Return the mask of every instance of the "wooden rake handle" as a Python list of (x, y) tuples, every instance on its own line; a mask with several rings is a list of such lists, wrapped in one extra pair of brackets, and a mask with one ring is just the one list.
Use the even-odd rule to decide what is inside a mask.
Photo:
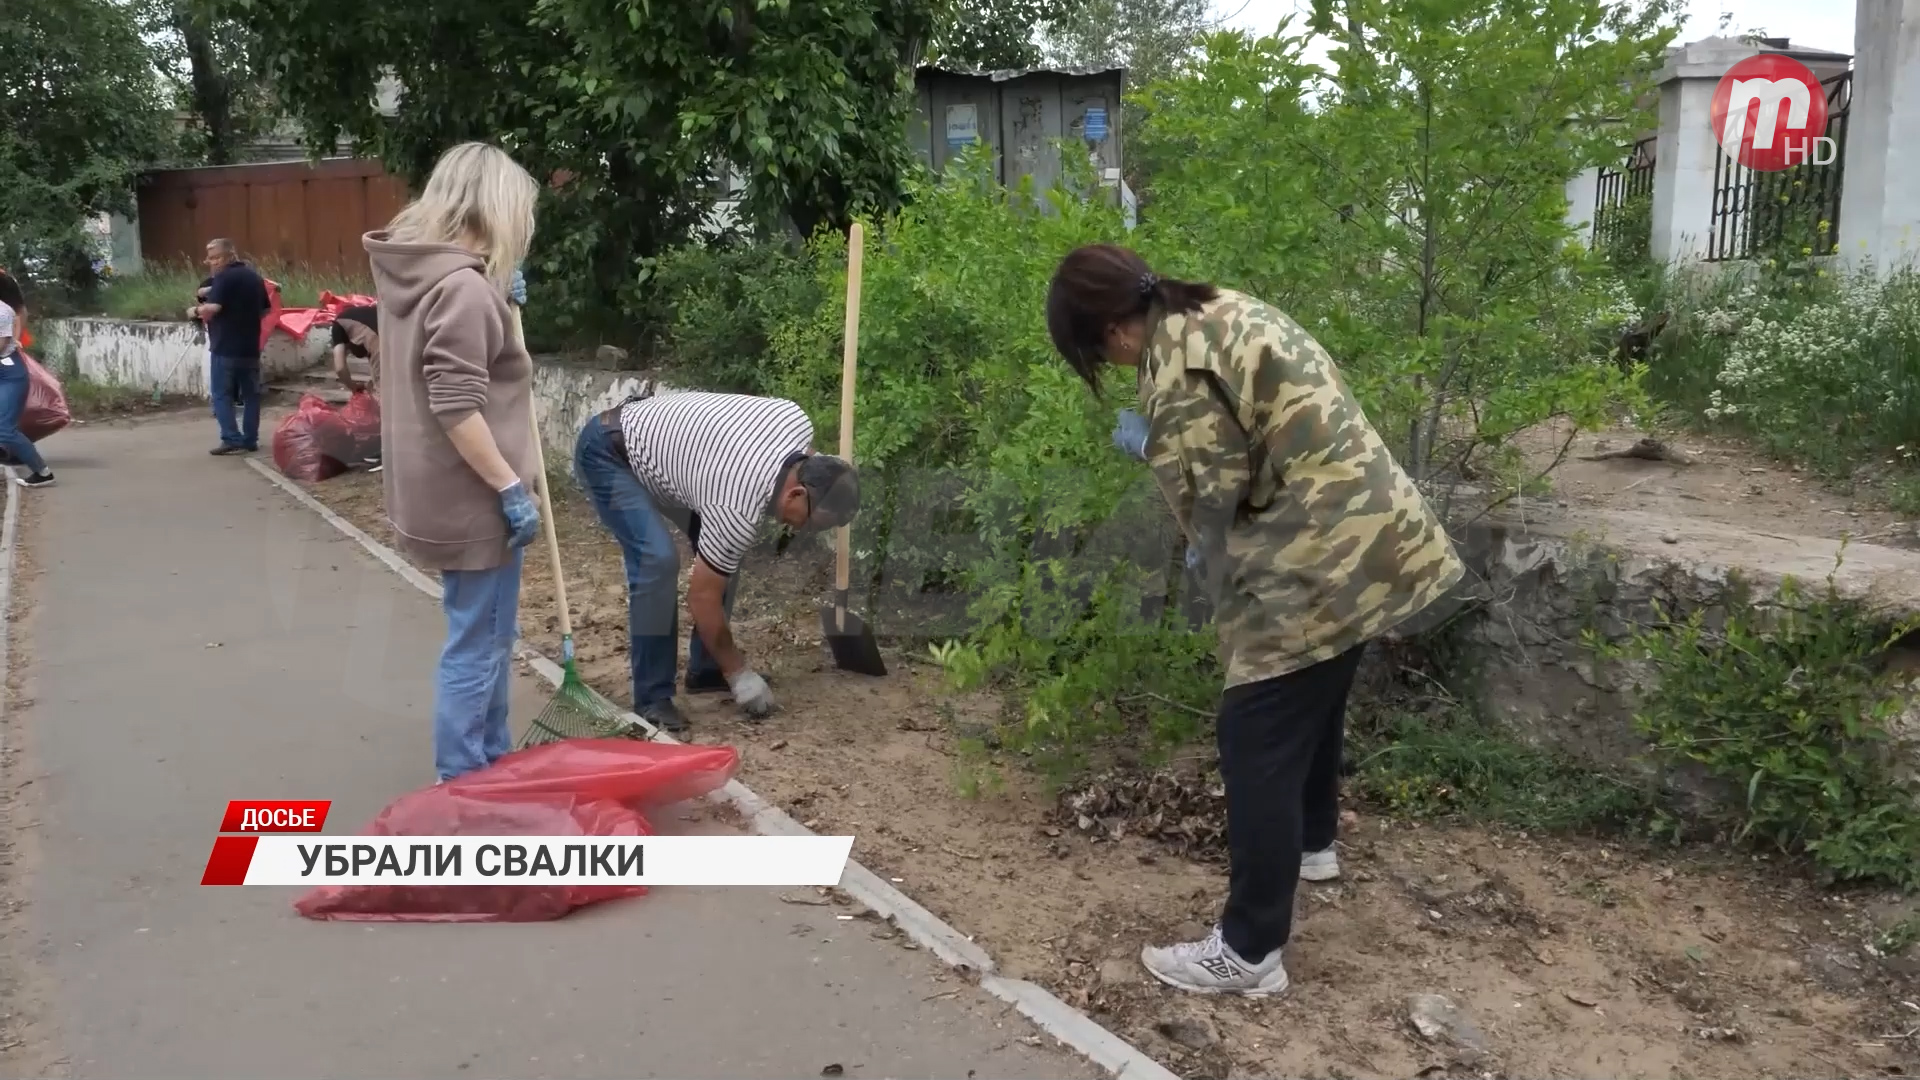
[[(549, 488), (541, 433), (530, 394), (529, 420), (537, 469), (536, 486), (539, 497), (542, 529), (548, 552), (562, 638), (570, 641), (573, 633), (562, 564), (561, 552), (557, 542), (554, 518), (554, 507)], [(515, 343), (524, 346), (524, 337), (520, 307), (509, 302), (512, 332)]]
[[(856, 220), (851, 224), (848, 236), (848, 272), (844, 335), (839, 442), (839, 455), (851, 465), (854, 458), (854, 412), (864, 246), (864, 226)], [(839, 528), (836, 545), (836, 609), (843, 614), (846, 606), (851, 574), (851, 523)], [(844, 617), (837, 622), (844, 628)]]

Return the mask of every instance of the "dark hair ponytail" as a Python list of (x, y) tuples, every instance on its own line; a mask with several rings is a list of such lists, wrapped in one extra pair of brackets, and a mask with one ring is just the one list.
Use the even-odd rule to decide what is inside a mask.
[(1195, 312), (1219, 295), (1219, 290), (1210, 284), (1162, 278), (1134, 251), (1117, 245), (1097, 244), (1076, 248), (1062, 260), (1051, 281), (1046, 307), (1048, 330), (1056, 349), (1095, 394), (1099, 393), (1099, 366), (1108, 331), (1116, 324), (1145, 315), (1157, 307), (1169, 315)]
[(0, 303), (4, 303), (18, 313), (24, 309), (25, 304), (23, 290), (16, 280), (4, 269), (0, 269)]

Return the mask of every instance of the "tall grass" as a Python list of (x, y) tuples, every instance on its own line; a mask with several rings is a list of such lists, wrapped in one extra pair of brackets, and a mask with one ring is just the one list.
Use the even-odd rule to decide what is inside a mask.
[[(107, 317), (144, 320), (183, 320), (186, 307), (193, 302), (195, 291), (207, 275), (203, 267), (180, 264), (149, 265), (142, 273), (112, 278), (103, 284), (87, 308)], [(263, 276), (279, 284), (285, 307), (315, 307), (322, 292), (373, 294), (373, 286), (369, 275), (318, 270), (287, 264), (266, 263), (255, 266)]]
[(1920, 457), (1920, 274), (1908, 268), (1890, 274), (1800, 265), (1791, 269), (1763, 266), (1752, 278), (1722, 279), (1703, 287), (1664, 287), (1662, 300), (1674, 315), (1665, 343), (1650, 365), (1648, 389), (1701, 425), (1748, 436), (1776, 454), (1834, 476), (1851, 476), (1864, 465), (1879, 468), (1912, 464)]

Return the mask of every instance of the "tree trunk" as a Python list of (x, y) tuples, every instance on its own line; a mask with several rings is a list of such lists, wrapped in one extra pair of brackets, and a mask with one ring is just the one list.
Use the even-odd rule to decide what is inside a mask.
[(174, 7), (176, 29), (181, 33), (189, 61), (193, 110), (199, 117), (205, 129), (207, 163), (214, 165), (231, 164), (237, 149), (233, 123), (231, 83), (222, 70), (213, 43), (210, 29), (185, 0)]

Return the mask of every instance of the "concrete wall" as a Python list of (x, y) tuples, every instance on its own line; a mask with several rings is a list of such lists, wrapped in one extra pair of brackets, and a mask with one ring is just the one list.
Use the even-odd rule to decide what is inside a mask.
[(559, 469), (563, 462), (570, 463), (577, 434), (587, 420), (630, 396), (650, 390), (671, 393), (648, 372), (619, 372), (541, 361), (535, 365), (532, 395), (549, 469)]
[(1702, 260), (1707, 256), (1712, 217), (1715, 162), (1721, 152), (1710, 127), (1711, 102), (1718, 79), (1734, 64), (1758, 52), (1753, 47), (1723, 38), (1711, 38), (1674, 51), (1660, 77), (1660, 96), (1650, 254), (1657, 260), (1675, 267)]
[(1920, 0), (1858, 0), (1856, 20), (1856, 65), (1847, 139), (1840, 242), (1842, 255), (1852, 262), (1888, 269), (1920, 263)]
[(1593, 222), (1598, 196), (1601, 169), (1596, 167), (1583, 170), (1568, 181), (1565, 187), (1568, 206), (1564, 220), (1575, 232), (1577, 241), (1586, 246), (1591, 246), (1593, 239)]
[[(94, 318), (41, 319), (34, 323), (38, 358), (62, 373), (75, 374), (92, 382), (208, 398), (210, 360), (203, 333), (196, 325), (183, 322), (149, 322)], [(262, 372), (269, 380), (297, 374), (321, 362), (326, 355), (330, 331), (320, 328), (300, 342), (281, 332), (273, 335), (262, 355)]]
[[(1920, 553), (1873, 544), (1840, 542), (1813, 538), (1771, 537), (1723, 524), (1622, 510), (1530, 516), (1526, 526), (1488, 521), (1469, 530), (1459, 547), (1480, 580), (1474, 590), (1483, 608), (1465, 624), (1484, 675), (1485, 705), (1510, 728), (1528, 740), (1610, 768), (1637, 768), (1649, 749), (1633, 723), (1637, 686), (1650, 675), (1638, 665), (1600, 661), (1585, 639), (1589, 633), (1610, 644), (1624, 644), (1639, 629), (1660, 625), (1660, 612), (1679, 621), (1701, 612), (1710, 630), (1724, 624), (1730, 581), (1739, 579), (1755, 601), (1766, 602), (1790, 576), (1805, 596), (1823, 593), (1830, 576), (1836, 591), (1884, 615), (1891, 624), (1920, 612)], [(1892, 726), (1896, 749), (1909, 768), (1920, 766), (1920, 685), (1917, 681), (1908, 692), (1910, 707)], [(1666, 777), (1683, 793), (1707, 800), (1729, 796), (1684, 769)]]

